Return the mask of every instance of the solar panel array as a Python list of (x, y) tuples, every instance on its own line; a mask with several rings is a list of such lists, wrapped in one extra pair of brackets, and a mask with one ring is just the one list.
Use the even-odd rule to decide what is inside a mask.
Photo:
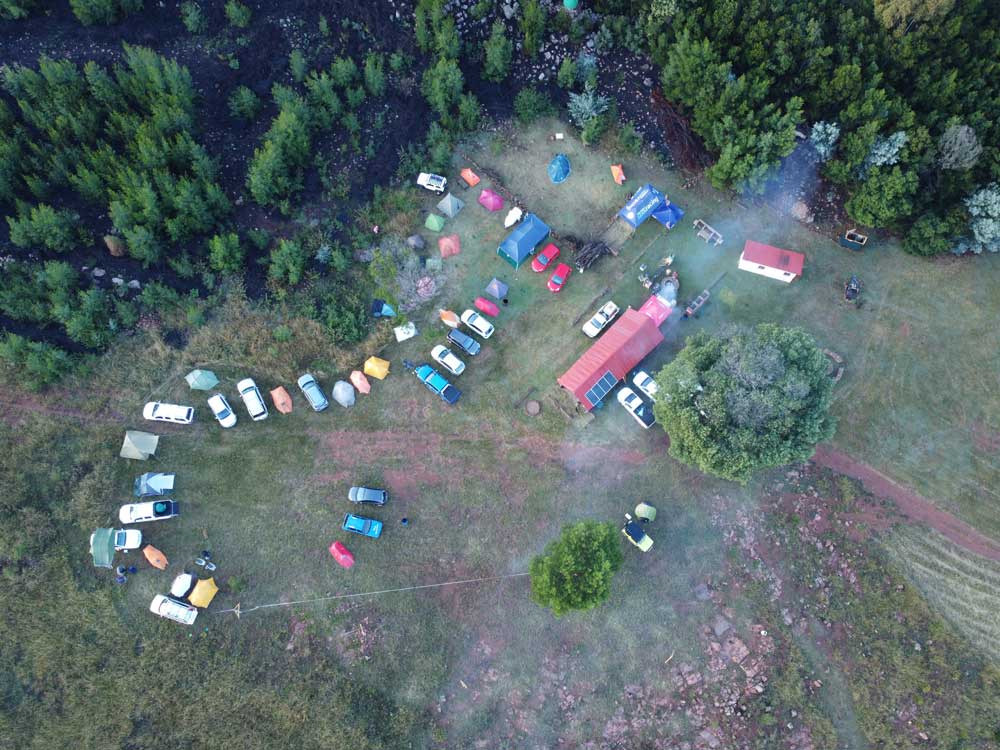
[(601, 402), (606, 394), (618, 383), (618, 379), (611, 371), (607, 371), (586, 393), (586, 398), (591, 404), (595, 405)]

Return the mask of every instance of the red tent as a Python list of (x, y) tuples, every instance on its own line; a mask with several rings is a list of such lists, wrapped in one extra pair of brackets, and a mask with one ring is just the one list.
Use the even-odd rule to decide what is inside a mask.
[(460, 173), (461, 178), (466, 182), (468, 187), (472, 187), (476, 185), (480, 182), (480, 178), (469, 168), (463, 168)]
[(339, 565), (345, 568), (351, 568), (354, 564), (354, 556), (341, 542), (337, 541), (330, 546), (329, 551)]
[(461, 246), (459, 237), (456, 233), (439, 238), (438, 242), (441, 258), (447, 258), (461, 253)]
[(499, 308), (495, 303), (483, 297), (477, 297), (474, 302), (475, 307), (482, 312), (494, 317), (496, 317), (499, 313)]
[(478, 202), (490, 211), (494, 212), (502, 210), (504, 205), (503, 198), (492, 190), (487, 189), (483, 189), (479, 195)]

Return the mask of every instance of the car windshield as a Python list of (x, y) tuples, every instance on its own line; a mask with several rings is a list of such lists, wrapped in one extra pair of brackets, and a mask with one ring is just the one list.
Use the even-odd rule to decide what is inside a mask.
[(544, 265), (548, 263), (549, 259), (547, 255), (544, 252), (539, 254), (539, 261)]
[(560, 285), (562, 284), (564, 280), (562, 276), (556, 275), (555, 274), (552, 278), (553, 283)]
[(126, 532), (120, 531), (115, 533), (115, 545), (120, 547), (125, 545), (126, 536)]
[(223, 404), (218, 406), (218, 416), (221, 418), (225, 418), (229, 416), (231, 412), (227, 406)]

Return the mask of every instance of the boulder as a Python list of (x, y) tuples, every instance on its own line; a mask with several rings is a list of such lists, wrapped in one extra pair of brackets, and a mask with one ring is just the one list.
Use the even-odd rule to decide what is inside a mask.
[(111, 277), (111, 282), (116, 286), (120, 286), (124, 285), (125, 282), (123, 278), (115, 276), (117, 277)]
[(419, 234), (410, 235), (406, 240), (406, 245), (412, 249), (421, 250), (426, 246), (426, 240)]
[(126, 244), (122, 238), (112, 235), (105, 235), (103, 238), (106, 246), (113, 257), (124, 257), (126, 253)]
[(138, 279), (133, 279), (128, 282), (127, 286), (131, 289), (141, 289), (141, 283)]
[(91, 274), (96, 278), (100, 278), (106, 276), (106, 270), (99, 268), (94, 268)]

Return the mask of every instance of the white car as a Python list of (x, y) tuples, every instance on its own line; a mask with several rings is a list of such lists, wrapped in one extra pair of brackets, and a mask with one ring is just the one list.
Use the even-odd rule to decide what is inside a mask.
[(150, 605), (150, 611), (157, 615), (185, 625), (193, 625), (198, 614), (198, 609), (189, 604), (184, 603), (163, 595), (156, 595)]
[(194, 407), (158, 402), (149, 402), (145, 404), (143, 411), (143, 417), (148, 420), (170, 422), (180, 424), (188, 424), (192, 423), (194, 416)]
[(419, 173), (417, 180), (418, 185), (428, 190), (437, 194), (443, 194), (447, 186), (447, 178), (433, 173)]
[(237, 418), (225, 397), (221, 394), (213, 394), (207, 401), (212, 413), (223, 428), (228, 428), (234, 426), (237, 422)]
[(590, 338), (595, 338), (603, 331), (620, 312), (620, 308), (612, 301), (607, 301), (582, 328), (583, 332)]
[(141, 503), (128, 504), (121, 507), (119, 513), (119, 519), (122, 524), (140, 523), (171, 518), (180, 515), (179, 503), (173, 500), (162, 499)]
[(237, 384), (238, 391), (246, 407), (251, 418), (255, 421), (260, 421), (268, 418), (268, 411), (261, 394), (253, 379), (248, 378), (241, 381)]
[(620, 389), (617, 395), (617, 400), (636, 420), (644, 429), (648, 429), (651, 425), (655, 423), (655, 418), (651, 407), (643, 402), (641, 398), (630, 388), (626, 386)]
[[(115, 551), (127, 551), (140, 548), (142, 545), (142, 534), (140, 530), (136, 529), (119, 529), (113, 531), (112, 539)], [(90, 543), (92, 547), (94, 535), (92, 533)]]
[(656, 395), (658, 391), (658, 386), (653, 378), (645, 371), (639, 371), (634, 375), (632, 383), (648, 398), (655, 403), (656, 399)]
[(484, 339), (490, 338), (493, 334), (495, 330), (494, 326), (484, 317), (478, 313), (470, 309), (466, 309), (460, 316), (463, 324)]
[(451, 374), (458, 376), (463, 372), (466, 366), (464, 362), (448, 348), (443, 345), (437, 345), (431, 350), (432, 358)]

